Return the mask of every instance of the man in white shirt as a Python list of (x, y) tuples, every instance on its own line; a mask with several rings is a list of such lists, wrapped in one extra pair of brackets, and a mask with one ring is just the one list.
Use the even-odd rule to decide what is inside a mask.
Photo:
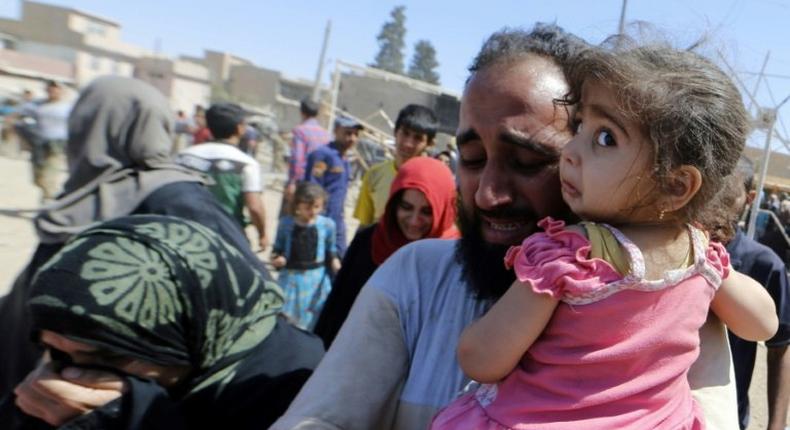
[(267, 247), (268, 240), (265, 234), (265, 212), (261, 196), (262, 186), (259, 162), (241, 151), (237, 146), (246, 129), (245, 120), (246, 112), (238, 105), (230, 103), (218, 103), (211, 106), (205, 113), (207, 124), (215, 140), (188, 147), (180, 152), (176, 158), (177, 162), (189, 168), (211, 175), (215, 182), (210, 188), (220, 204), (243, 228), (247, 224), (243, 209), (246, 208), (251, 222), (258, 230), (258, 241), (261, 251)]

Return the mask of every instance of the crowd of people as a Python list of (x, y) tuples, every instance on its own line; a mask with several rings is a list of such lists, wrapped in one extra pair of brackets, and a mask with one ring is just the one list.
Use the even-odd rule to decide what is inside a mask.
[[(491, 35), (471, 64), (461, 103), (456, 152), (434, 150), (439, 121), (431, 108), (412, 103), (402, 108), (395, 122), (393, 158), (373, 165), (363, 176), (353, 215), (361, 224), (351, 241), (347, 236), (345, 207), (351, 178), (350, 158), (365, 126), (354, 118), (340, 115), (329, 132), (318, 123), (319, 105), (308, 98), (300, 103), (302, 122), (294, 128), (276, 236), (267, 238), (260, 163), (250, 154), (248, 112), (233, 103), (213, 103), (193, 125), (179, 112), (174, 123), (168, 104), (156, 89), (136, 79), (101, 77), (85, 88), (70, 110), (62, 139), (48, 134), (44, 148), (63, 148), (68, 162), (68, 181), (34, 220), (41, 244), (0, 305), (0, 337), (5, 363), (0, 368), (0, 428), (138, 428), (435, 429), (744, 429), (749, 421), (748, 391), (759, 340), (768, 346), (770, 429), (784, 428), (790, 400), (790, 288), (784, 263), (772, 250), (746, 237), (737, 223), (753, 195), (753, 168), (741, 156), (750, 125), (740, 94), (729, 77), (704, 56), (658, 44), (618, 43), (592, 46), (554, 25), (538, 24), (531, 30), (504, 30)], [(271, 273), (255, 252), (271, 247)], [(250, 223), (257, 233), (251, 245), (243, 229)], [(173, 132), (192, 136), (184, 144), (172, 138)]]

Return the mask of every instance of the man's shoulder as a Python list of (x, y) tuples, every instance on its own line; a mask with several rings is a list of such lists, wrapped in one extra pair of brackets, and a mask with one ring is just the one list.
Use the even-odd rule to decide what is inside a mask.
[(740, 231), (736, 237), (726, 248), (732, 260), (741, 262), (750, 267), (738, 268), (746, 273), (750, 268), (758, 265), (764, 267), (769, 266), (774, 270), (786, 270), (785, 264), (781, 258), (769, 247), (755, 240), (748, 237)]
[(328, 145), (323, 145), (319, 147), (310, 152), (309, 157), (320, 157), (331, 156), (334, 152), (332, 148)]
[(388, 159), (390, 160), (385, 160), (375, 164), (368, 170), (371, 172), (371, 175), (378, 175), (383, 174), (391, 170), (395, 170), (394, 165), (394, 160)]
[[(379, 268), (368, 283), (384, 291), (393, 296), (401, 296), (409, 291), (425, 291), (436, 289), (449, 282), (455, 282), (460, 280), (461, 266), (455, 255), (455, 248), (456, 240), (424, 239), (403, 246), (386, 260)], [(405, 289), (405, 285), (412, 286)]]
[(179, 154), (184, 154), (193, 155), (209, 159), (225, 159), (246, 164), (258, 165), (257, 160), (240, 150), (238, 147), (228, 144), (216, 142), (206, 142), (200, 144), (191, 146), (180, 151)]

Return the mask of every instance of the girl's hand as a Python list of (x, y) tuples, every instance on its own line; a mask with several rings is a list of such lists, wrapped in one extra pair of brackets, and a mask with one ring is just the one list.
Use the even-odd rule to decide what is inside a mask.
[(341, 261), (337, 258), (333, 258), (330, 265), (331, 269), (331, 270), (334, 274), (338, 273), (341, 268)]
[(275, 269), (279, 269), (284, 268), (287, 262), (286, 258), (283, 256), (279, 255), (274, 258), (273, 258), (271, 262), (272, 265)]
[(22, 383), (15, 388), (16, 399), (15, 403), (24, 413), (42, 420), (53, 426), (58, 427), (81, 415), (87, 414), (100, 407), (120, 397), (127, 389), (127, 384), (123, 379), (113, 373), (67, 367), (59, 374), (52, 369), (52, 364), (41, 362), (26, 378)]

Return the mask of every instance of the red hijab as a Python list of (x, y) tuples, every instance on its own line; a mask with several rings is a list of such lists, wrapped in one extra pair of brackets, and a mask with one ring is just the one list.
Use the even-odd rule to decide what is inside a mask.
[(456, 210), (456, 185), (452, 174), (448, 167), (440, 161), (429, 157), (413, 157), (399, 167), (397, 175), (393, 181), (385, 211), (375, 228), (372, 238), (372, 259), (375, 264), (380, 265), (395, 251), (409, 242), (398, 227), (395, 217), (396, 207), (393, 196), (406, 189), (415, 189), (421, 191), (432, 208), (433, 220), (431, 228), (425, 238), (433, 238), (452, 239), (461, 236), (455, 226)]

